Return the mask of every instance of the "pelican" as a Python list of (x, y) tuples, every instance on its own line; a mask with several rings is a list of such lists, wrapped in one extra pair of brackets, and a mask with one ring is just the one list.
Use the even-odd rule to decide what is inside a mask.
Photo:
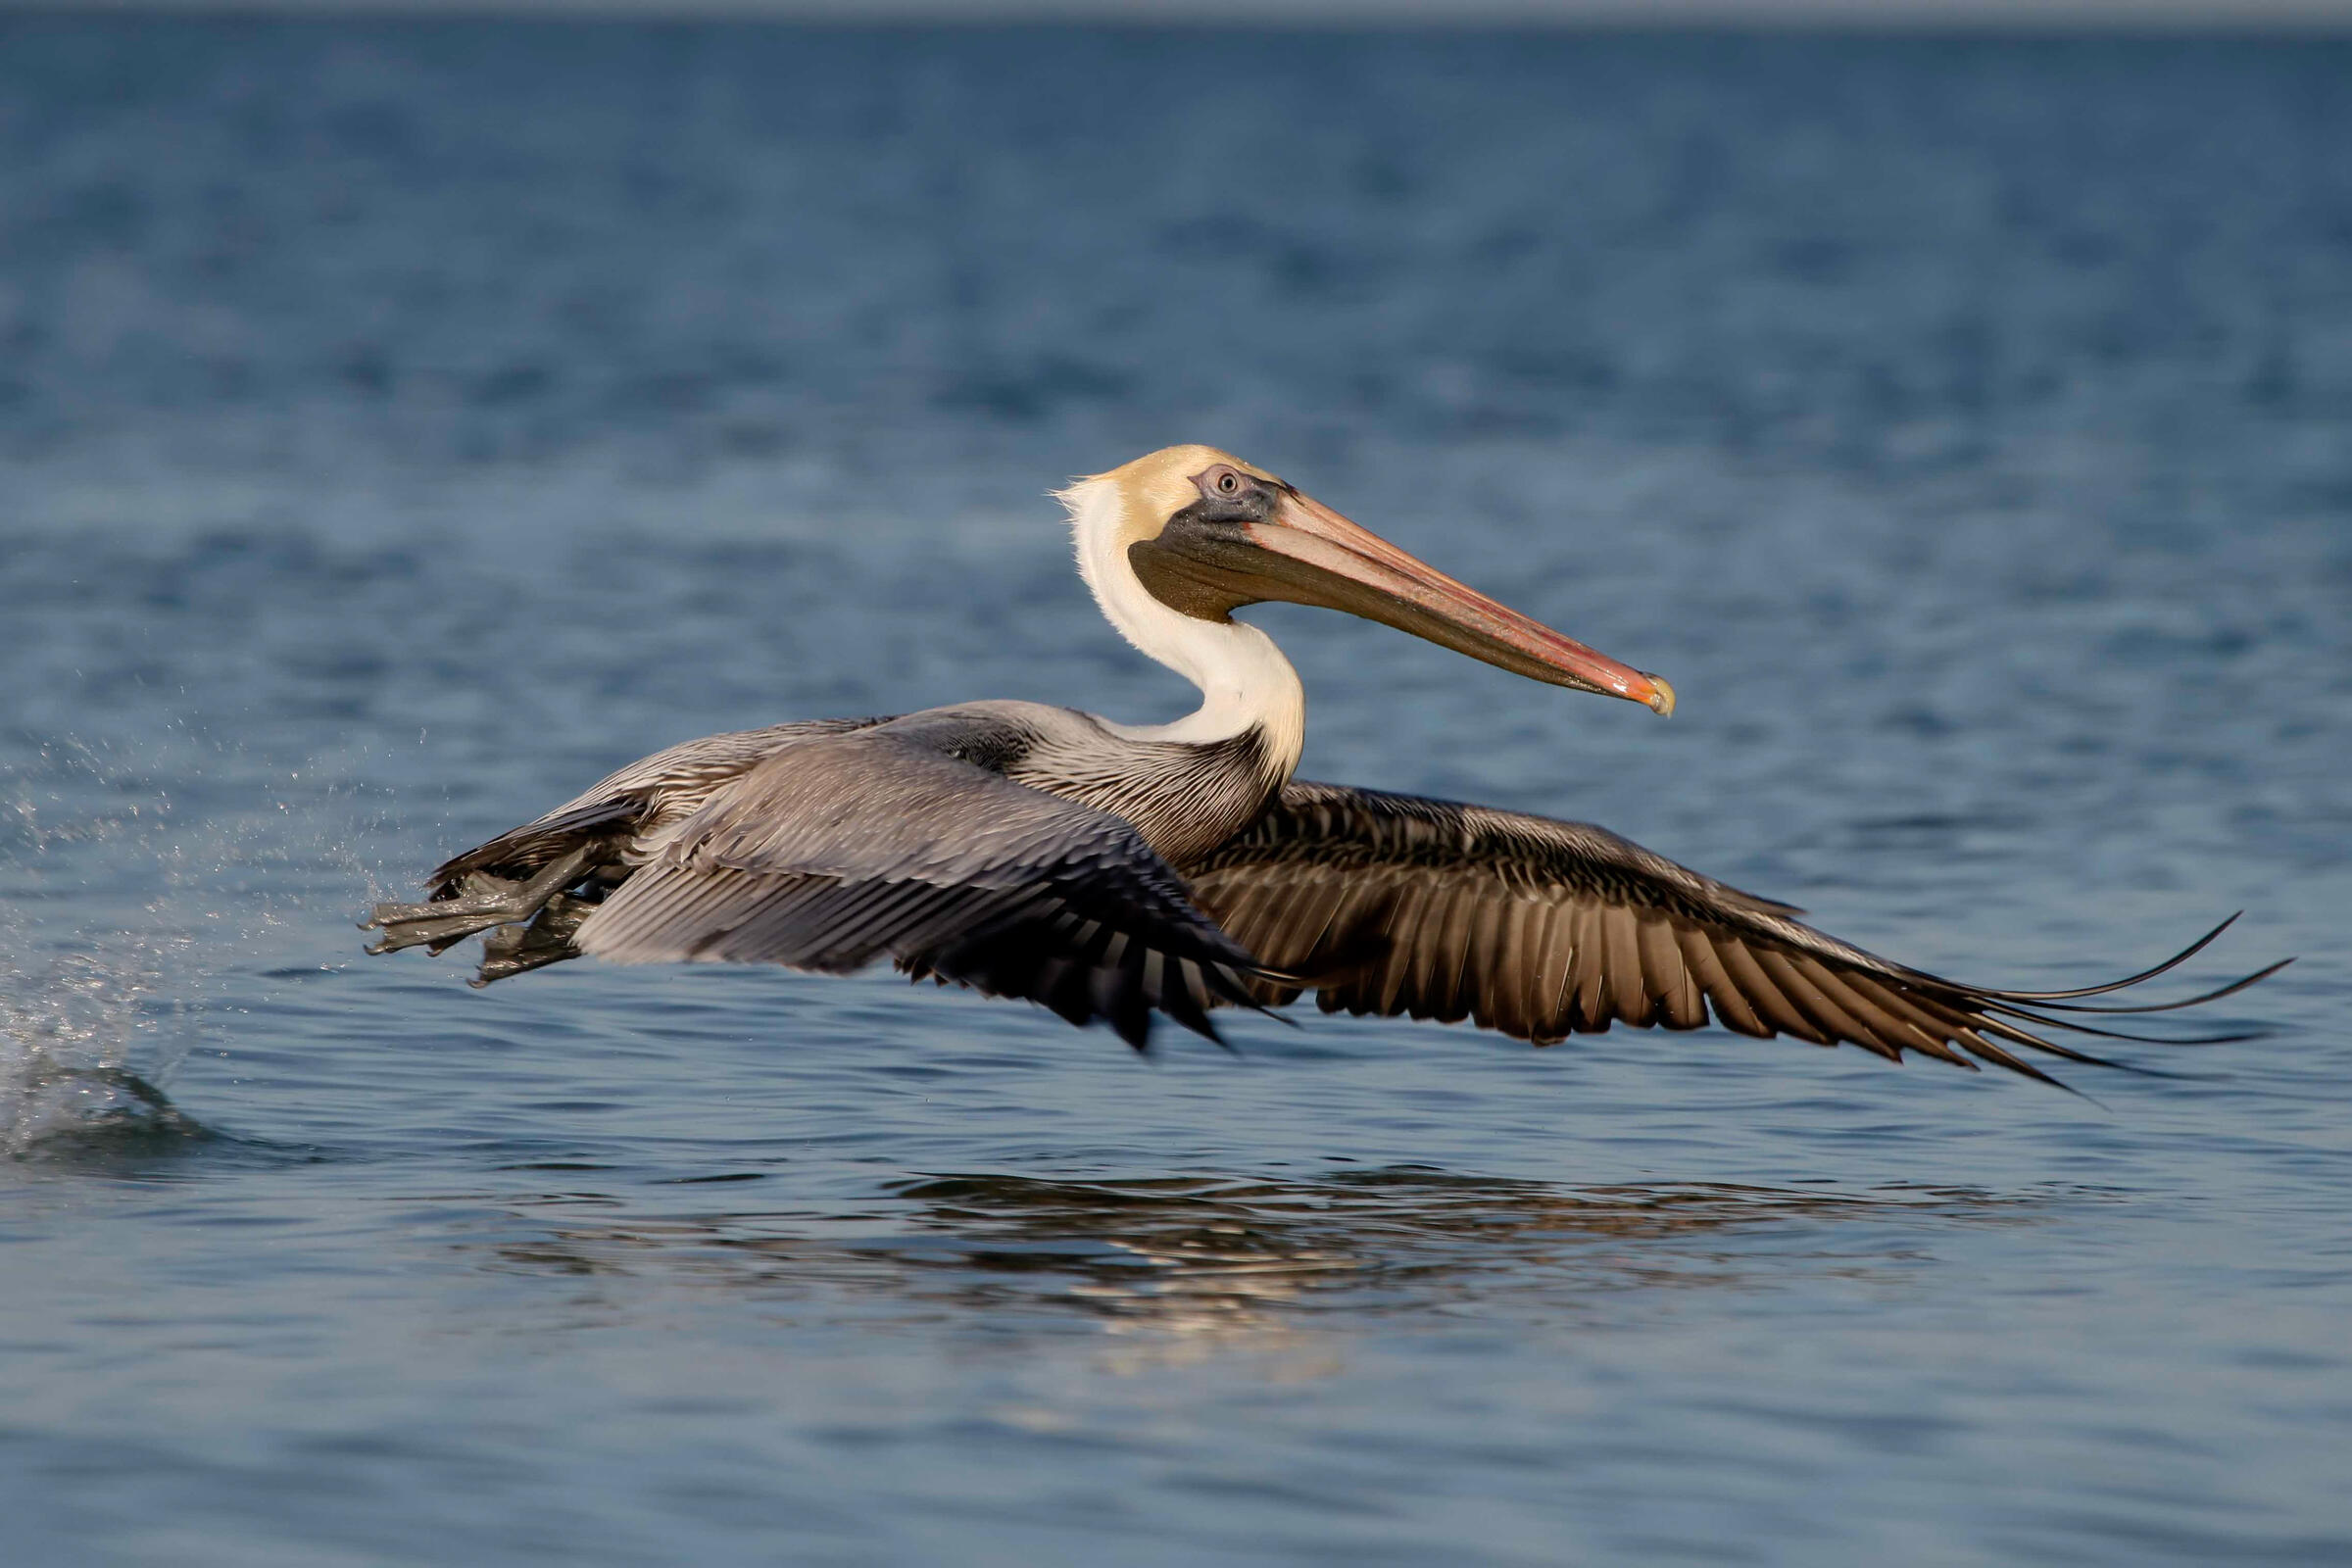
[(1141, 1051), (1157, 1013), (1214, 1040), (1214, 1006), (1282, 1007), (1311, 990), (1323, 1010), (1463, 1021), (1543, 1046), (1619, 1023), (1851, 1045), (1897, 1062), (1910, 1051), (1975, 1071), (1980, 1060), (2054, 1084), (2023, 1052), (2115, 1066), (2047, 1036), (2052, 1030), (2112, 1034), (2059, 1014), (2160, 1011), (2226, 997), (2283, 965), (2170, 1004), (2085, 1006), (2081, 1000), (2137, 985), (2181, 963), (2230, 923), (2156, 967), (2102, 985), (2034, 993), (1963, 984), (1888, 960), (1799, 922), (1801, 910), (1711, 880), (1595, 826), (1296, 778), (1305, 718), (1301, 681), (1268, 635), (1232, 612), (1268, 600), (1319, 606), (1369, 618), (1538, 681), (1674, 711), (1673, 686), (1542, 625), (1434, 569), (1274, 475), (1212, 448), (1169, 447), (1061, 490), (1081, 573), (1106, 618), (1133, 646), (1200, 687), (1200, 708), (1172, 723), (1135, 727), (1057, 706), (987, 700), (897, 716), (791, 722), (688, 741), (621, 768), (572, 800), (436, 867), (425, 902), (374, 906), (372, 954), (485, 936), (476, 986), (584, 955), (617, 962), (730, 961), (847, 973), (887, 957), (908, 975), (1038, 1002), (1076, 1025), (1102, 1020)]

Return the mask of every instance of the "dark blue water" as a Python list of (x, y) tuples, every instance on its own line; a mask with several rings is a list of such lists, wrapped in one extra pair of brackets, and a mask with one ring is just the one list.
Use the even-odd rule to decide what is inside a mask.
[[(113, 24), (0, 21), (0, 1506), (11, 1560), (48, 1564), (2352, 1562), (2352, 51), (2340, 46), (1606, 38)], [(767, 721), (1016, 695), (1153, 721), (1188, 694), (1116, 642), (1076, 583), (1048, 487), (1179, 438), (1221, 443), (1683, 693), (1674, 721), (1539, 687), (1335, 615), (1268, 611), (1310, 692), (1308, 773), (1599, 820), (1902, 959), (2022, 986), (2102, 979), (2248, 908), (2203, 974), (2306, 955), (2209, 1021), (2273, 1029), (2259, 1043), (2130, 1056), (2187, 1076), (2073, 1075), (2093, 1096), (1731, 1035), (1615, 1033), (1547, 1052), (1410, 1022), (1239, 1020), (1236, 1058), (1179, 1039), (1149, 1062), (1030, 1009), (872, 978), (568, 966), (473, 994), (455, 958), (362, 959), (354, 918), (429, 864), (664, 742)]]

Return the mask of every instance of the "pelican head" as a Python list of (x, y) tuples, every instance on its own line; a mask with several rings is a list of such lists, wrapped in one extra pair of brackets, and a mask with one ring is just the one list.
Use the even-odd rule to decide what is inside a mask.
[(1143, 590), (1160, 605), (1202, 622), (1225, 623), (1237, 607), (1273, 601), (1330, 608), (1379, 622), (1535, 680), (1642, 703), (1660, 714), (1672, 713), (1676, 695), (1667, 680), (1611, 660), (1436, 570), (1274, 475), (1211, 447), (1185, 445), (1162, 449), (1082, 483), (1063, 495), (1081, 528), (1080, 560), (1100, 597), (1106, 597), (1102, 576), (1122, 561)]

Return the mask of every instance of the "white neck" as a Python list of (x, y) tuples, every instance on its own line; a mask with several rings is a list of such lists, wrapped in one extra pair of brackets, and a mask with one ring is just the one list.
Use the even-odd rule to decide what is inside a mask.
[(1099, 478), (1081, 483), (1061, 495), (1073, 520), (1079, 569), (1107, 619), (1140, 651), (1194, 682), (1202, 691), (1202, 705), (1187, 717), (1163, 726), (1111, 726), (1132, 738), (1200, 744), (1231, 738), (1254, 726), (1262, 730), (1286, 780), (1295, 768), (1303, 745), (1304, 694), (1295, 669), (1264, 631), (1241, 622), (1203, 620), (1168, 607), (1145, 590), (1127, 558), (1123, 499), (1116, 485)]

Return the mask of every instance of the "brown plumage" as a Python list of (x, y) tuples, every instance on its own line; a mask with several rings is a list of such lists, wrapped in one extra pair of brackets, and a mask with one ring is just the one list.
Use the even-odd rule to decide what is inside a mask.
[[(2081, 1027), (2034, 1008), (2118, 989), (2161, 973), (2203, 947), (2211, 935), (2157, 969), (2107, 985), (2044, 996), (1966, 985), (1889, 961), (1800, 923), (1796, 908), (1712, 881), (1600, 828), (1483, 808), (1295, 780), (1252, 824), (1183, 869), (1201, 907), (1268, 968), (1305, 981), (1257, 980), (1258, 1000), (1279, 1006), (1313, 989), (1324, 1011), (1463, 1021), (1541, 1045), (1625, 1025), (1686, 1030), (1714, 1021), (1741, 1034), (1853, 1045), (1894, 1061), (1908, 1050), (1973, 1069), (1972, 1057), (2043, 1078), (2013, 1047), (2096, 1064), (2101, 1060), (2034, 1032)], [(2173, 1007), (2225, 996), (2276, 971), (2275, 966)]]
[(1283, 1005), (1312, 990), (1324, 1010), (1461, 1021), (1544, 1045), (1616, 1024), (1689, 1031), (1712, 1021), (1742, 1034), (1856, 1046), (1893, 1061), (1911, 1051), (1970, 1069), (1982, 1061), (2049, 1081), (2020, 1051), (2111, 1066), (2047, 1037), (2054, 1030), (2105, 1036), (2083, 1013), (2164, 1011), (2227, 996), (2275, 972), (2278, 964), (2199, 997), (2143, 1006), (2082, 1004), (2170, 970), (2220, 932), (2140, 975), (2077, 991), (2035, 994), (1966, 985), (1879, 957), (1801, 923), (1798, 909), (1714, 882), (1594, 826), (1294, 779), (1304, 710), (1296, 674), (1261, 631), (1231, 619), (1232, 609), (1266, 598), (1331, 606), (1386, 622), (1523, 675), (1672, 711), (1673, 688), (1478, 596), (1266, 474), (1205, 448), (1173, 448), (1066, 491), (1083, 572), (1109, 619), (1139, 648), (1200, 685), (1202, 709), (1175, 724), (1134, 729), (1066, 709), (992, 701), (883, 718), (788, 723), (687, 742), (623, 768), (565, 805), (444, 862), (424, 903), (378, 905), (376, 953), (486, 935), (478, 985), (570, 958), (763, 962), (833, 973), (887, 959), (907, 973), (1038, 1002), (1076, 1024), (1102, 1018), (1140, 1049), (1157, 1013), (1213, 1037), (1209, 1008)]

